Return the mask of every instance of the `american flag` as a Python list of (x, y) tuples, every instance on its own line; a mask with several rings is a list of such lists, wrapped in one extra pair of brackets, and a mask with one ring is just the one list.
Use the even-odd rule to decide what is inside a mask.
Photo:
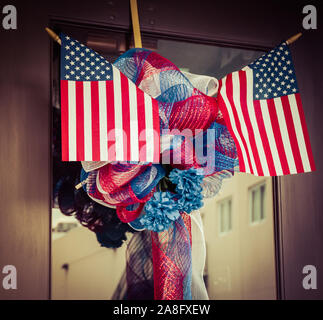
[(313, 171), (315, 167), (299, 91), (289, 48), (285, 42), (264, 55), (243, 69), (229, 74), (220, 81), (219, 98), (219, 106), (228, 127), (235, 141), (237, 147), (240, 171), (262, 176), (275, 176)]
[(61, 118), (62, 140), (62, 161), (128, 161), (159, 162), (160, 146), (159, 118), (157, 101), (146, 94), (116, 68), (96, 52), (68, 36), (61, 34)]

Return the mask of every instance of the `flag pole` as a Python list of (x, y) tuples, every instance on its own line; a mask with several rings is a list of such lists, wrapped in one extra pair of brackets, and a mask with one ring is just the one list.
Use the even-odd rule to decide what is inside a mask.
[(141, 37), (139, 20), (138, 11), (137, 0), (130, 0), (130, 5), (132, 21), (133, 30), (134, 40), (134, 44), (136, 48), (142, 48), (142, 42)]
[[(57, 34), (52, 30), (50, 28), (46, 27), (45, 29), (49, 36), (55, 41), (59, 44), (61, 45), (61, 40)], [(287, 45), (289, 45), (293, 43), (297, 40), (302, 36), (302, 33), (298, 33), (288, 39), (286, 42)]]
[(45, 29), (49, 36), (60, 45), (61, 45), (61, 40), (57, 34), (52, 30), (50, 28), (46, 27)]
[(298, 33), (288, 39), (286, 42), (287, 45), (289, 45), (296, 41), (297, 40), (302, 36), (302, 33)]

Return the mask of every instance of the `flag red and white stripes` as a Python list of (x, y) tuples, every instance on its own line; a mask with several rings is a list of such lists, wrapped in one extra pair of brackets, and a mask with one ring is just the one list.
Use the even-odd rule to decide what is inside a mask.
[(158, 104), (156, 100), (146, 94), (112, 65), (113, 80), (99, 81), (81, 81), (61, 80), (62, 156), (62, 161), (130, 161), (159, 162), (160, 148), (160, 142)]
[(253, 96), (254, 90), (254, 70), (248, 67), (228, 75), (220, 81), (219, 102), (221, 112), (222, 112), (227, 125), (236, 143), (238, 154), (240, 171), (249, 173), (260, 176), (275, 176), (313, 171), (315, 167), (300, 97), (299, 93), (291, 94), (278, 97), (277, 98), (256, 100)]

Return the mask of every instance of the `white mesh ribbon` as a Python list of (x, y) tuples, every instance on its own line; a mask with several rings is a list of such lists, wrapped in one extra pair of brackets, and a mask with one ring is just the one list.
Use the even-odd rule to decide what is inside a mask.
[[(191, 287), (192, 299), (197, 300), (205, 300), (209, 299), (203, 276), (206, 258), (206, 249), (203, 225), (200, 213), (198, 210), (190, 213), (191, 219), (192, 247), (192, 282)], [(213, 77), (201, 75), (192, 74), (188, 72), (182, 72), (196, 88), (205, 94), (212, 96), (217, 94), (219, 84), (217, 79)], [(214, 181), (204, 181), (203, 188), (204, 193), (211, 194), (216, 193), (218, 188), (214, 185)], [(209, 184), (206, 182), (212, 182)]]
[(193, 74), (191, 73), (182, 71), (182, 72), (188, 79), (192, 84), (193, 86), (205, 94), (209, 96), (213, 96), (217, 94), (219, 83), (217, 79), (213, 77), (209, 76)]
[(105, 165), (109, 163), (109, 161), (81, 161), (83, 169), (87, 172), (89, 172), (97, 169), (104, 166)]
[(203, 277), (204, 268), (205, 268), (206, 253), (206, 249), (204, 233), (202, 221), (201, 216), (199, 210), (194, 211), (190, 214), (191, 218), (192, 247), (192, 278), (191, 291), (193, 300), (205, 300), (209, 299), (205, 284)]

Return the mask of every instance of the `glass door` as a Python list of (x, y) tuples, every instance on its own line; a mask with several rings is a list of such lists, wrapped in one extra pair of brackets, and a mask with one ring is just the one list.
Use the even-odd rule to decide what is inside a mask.
[[(205, 201), (205, 205), (201, 210), (206, 240), (207, 254), (204, 278), (210, 299), (276, 299), (275, 262), (275, 255), (273, 217), (273, 190), (271, 178), (257, 177), (247, 174), (235, 174), (233, 178), (224, 180), (222, 188), (216, 197)], [(125, 264), (125, 245), (116, 250), (101, 248), (93, 232), (81, 226), (73, 216), (64, 216), (58, 207), (56, 190), (65, 178), (72, 182), (80, 167), (77, 163), (60, 163), (60, 131), (59, 118), (60, 114), (59, 93), (58, 54), (54, 52), (53, 73), (53, 165), (52, 254), (52, 299), (101, 299), (122, 298)], [(158, 53), (171, 61), (187, 74), (207, 75), (219, 79), (231, 72), (242, 68), (264, 53), (260, 51), (189, 42), (176, 39), (163, 39), (143, 35), (143, 46)], [(118, 32), (80, 28), (73, 28), (58, 24), (59, 28), (91, 47), (111, 61), (133, 45), (128, 33), (122, 31)]]

